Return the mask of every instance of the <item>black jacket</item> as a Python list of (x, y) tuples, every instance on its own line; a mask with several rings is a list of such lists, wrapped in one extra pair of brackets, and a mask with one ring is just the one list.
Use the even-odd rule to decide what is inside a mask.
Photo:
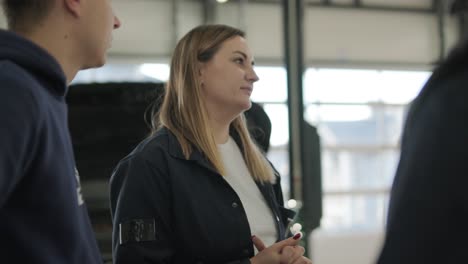
[(42, 263), (93, 264), (102, 262), (93, 231), (81, 195), (68, 128), (67, 107), (65, 100), (67, 89), (66, 77), (57, 61), (43, 49), (28, 40), (13, 33), (0, 30), (0, 208), (0, 263)]
[(436, 70), (413, 103), (409, 112), (402, 140), (401, 157), (392, 190), (385, 243), (378, 264), (395, 264), (468, 263), (468, 150), (468, 42), (465, 42), (452, 52), (445, 62)]
[[(249, 224), (242, 203), (235, 192), (220, 174), (216, 172), (199, 151), (193, 151), (188, 161), (184, 158), (181, 148), (175, 136), (166, 129), (161, 129), (157, 134), (145, 140), (128, 156), (119, 163), (111, 179), (110, 194), (113, 223), (113, 254), (115, 263), (178, 263), (182, 264), (197, 263), (249, 263), (249, 259), (254, 253)], [(282, 196), (278, 178), (277, 184), (257, 184), (277, 221), (278, 240), (284, 236), (287, 217), (292, 218), (291, 211), (282, 207)]]

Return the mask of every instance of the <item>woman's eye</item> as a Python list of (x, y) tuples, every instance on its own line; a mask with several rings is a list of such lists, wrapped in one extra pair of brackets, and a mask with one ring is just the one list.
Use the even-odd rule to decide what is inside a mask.
[(243, 64), (244, 63), (244, 59), (242, 58), (236, 58), (234, 61), (239, 64)]

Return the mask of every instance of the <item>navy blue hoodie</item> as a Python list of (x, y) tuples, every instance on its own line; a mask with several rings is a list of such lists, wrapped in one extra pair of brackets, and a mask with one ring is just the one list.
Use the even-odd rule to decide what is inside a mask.
[(67, 119), (67, 106), (64, 98), (67, 91), (66, 77), (57, 61), (43, 49), (29, 41), (13, 33), (0, 30), (0, 257), (2, 263), (51, 263), (84, 264), (103, 263), (81, 194), (78, 175), (75, 166)]
[(420, 93), (411, 105), (402, 135), (400, 160), (391, 191), (385, 239), (377, 264), (437, 264), (468, 263), (468, 145), (468, 39), (456, 46), (447, 58), (434, 72)]

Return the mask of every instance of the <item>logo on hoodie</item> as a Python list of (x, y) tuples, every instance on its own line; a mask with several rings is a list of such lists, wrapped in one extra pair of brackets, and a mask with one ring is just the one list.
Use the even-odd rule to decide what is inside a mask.
[(81, 190), (80, 178), (79, 173), (76, 167), (75, 168), (75, 176), (77, 183), (77, 195), (78, 205), (81, 206), (84, 202)]

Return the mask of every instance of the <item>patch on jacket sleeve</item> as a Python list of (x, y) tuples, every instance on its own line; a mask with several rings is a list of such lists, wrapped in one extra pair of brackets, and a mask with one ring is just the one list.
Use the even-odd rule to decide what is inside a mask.
[(119, 235), (120, 245), (131, 242), (137, 242), (154, 241), (156, 240), (155, 227), (155, 219), (132, 219), (125, 222), (119, 224)]

